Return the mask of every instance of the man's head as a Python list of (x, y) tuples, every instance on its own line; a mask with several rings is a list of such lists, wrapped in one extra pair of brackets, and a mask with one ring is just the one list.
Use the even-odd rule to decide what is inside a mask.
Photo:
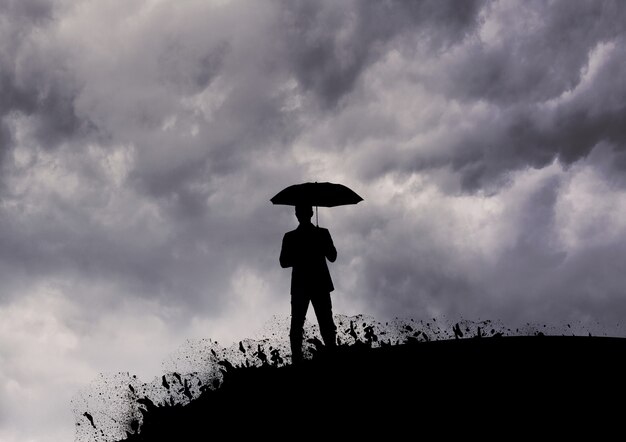
[(300, 223), (306, 223), (310, 222), (310, 220), (313, 214), (312, 206), (308, 205), (297, 205), (295, 208), (295, 213), (297, 218)]

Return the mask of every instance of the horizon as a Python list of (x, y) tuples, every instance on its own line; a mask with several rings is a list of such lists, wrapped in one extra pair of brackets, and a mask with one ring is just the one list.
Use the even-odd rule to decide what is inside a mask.
[(531, 323), (626, 337), (621, 321), (626, 315), (626, 179), (626, 3), (574, 0), (514, 2), (502, 0), (334, 1), (149, 0), (96, 2), (85, 0), (0, 0), (0, 441), (58, 442), (75, 438), (71, 398), (103, 373), (129, 372), (145, 379), (160, 374), (163, 361), (192, 339), (213, 339), (228, 345), (255, 334), (273, 317), (289, 317), (291, 273), (278, 263), (283, 235), (298, 225), (292, 206), (274, 206), (269, 199), (289, 185), (318, 181), (344, 184), (364, 199), (357, 205), (319, 209), (319, 225), (330, 230), (338, 260), (328, 264), (334, 285), (332, 299), (334, 315), (364, 315), (383, 321), (395, 318), (500, 321), (510, 327)]

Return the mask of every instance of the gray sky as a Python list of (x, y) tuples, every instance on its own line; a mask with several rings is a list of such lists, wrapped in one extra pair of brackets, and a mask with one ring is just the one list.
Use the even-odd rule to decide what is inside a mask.
[(382, 320), (393, 317), (495, 319), (514, 326), (528, 322), (598, 326), (607, 334), (625, 336), (619, 323), (626, 314), (626, 46), (626, 4), (618, 1), (389, 1), (85, 0), (0, 0), (0, 441), (72, 440), (74, 424), (69, 400), (101, 372), (129, 371), (147, 379), (160, 373), (161, 361), (188, 338), (211, 337), (227, 344), (251, 334), (274, 315), (289, 314), (289, 273), (277, 265), (282, 235), (297, 224), (291, 208), (271, 205), (268, 199), (287, 185), (308, 181), (334, 181), (350, 186), (366, 200), (356, 206), (320, 210), (320, 224), (330, 229), (340, 256), (331, 269), (336, 289), (332, 297), (337, 314), (367, 313)]

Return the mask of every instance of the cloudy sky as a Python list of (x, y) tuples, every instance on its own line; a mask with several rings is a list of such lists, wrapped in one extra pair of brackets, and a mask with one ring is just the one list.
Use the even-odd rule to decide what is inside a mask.
[(189, 338), (211, 337), (227, 344), (251, 334), (274, 315), (289, 315), (289, 273), (277, 264), (283, 234), (297, 225), (291, 207), (270, 205), (269, 198), (288, 185), (310, 180), (346, 183), (366, 200), (358, 205), (320, 210), (320, 225), (330, 228), (340, 257), (331, 267), (336, 289), (333, 300), (336, 313), (371, 315), (382, 320), (392, 317), (498, 319), (511, 326), (527, 322), (597, 326), (610, 335), (626, 335), (620, 324), (626, 312), (626, 5), (621, 1), (269, 0), (0, 0), (0, 441), (71, 441), (74, 435), (70, 398), (101, 372), (130, 371), (148, 380), (160, 372), (162, 360)]

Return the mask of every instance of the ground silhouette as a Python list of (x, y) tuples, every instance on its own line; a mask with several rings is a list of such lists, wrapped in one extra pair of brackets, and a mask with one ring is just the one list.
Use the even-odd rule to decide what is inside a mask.
[(562, 428), (568, 431), (585, 421), (566, 421), (556, 417), (558, 412), (565, 412), (567, 416), (584, 416), (614, 409), (613, 401), (624, 397), (626, 339), (588, 336), (548, 336), (538, 333), (534, 336), (496, 336), (426, 341), (410, 340), (400, 345), (385, 345), (375, 348), (364, 342), (340, 347), (332, 354), (324, 352), (322, 345), (312, 358), (297, 366), (267, 363), (257, 367), (235, 367), (224, 360), (222, 382), (218, 389), (206, 391), (186, 405), (154, 404), (149, 400), (141, 398), (143, 422), (133, 421), (129, 425), (126, 442), (206, 440), (222, 437), (272, 439), (328, 437), (346, 434), (367, 439), (382, 434), (385, 440), (418, 434), (435, 434), (442, 436), (476, 434), (506, 422), (506, 435), (548, 424), (552, 430)]

